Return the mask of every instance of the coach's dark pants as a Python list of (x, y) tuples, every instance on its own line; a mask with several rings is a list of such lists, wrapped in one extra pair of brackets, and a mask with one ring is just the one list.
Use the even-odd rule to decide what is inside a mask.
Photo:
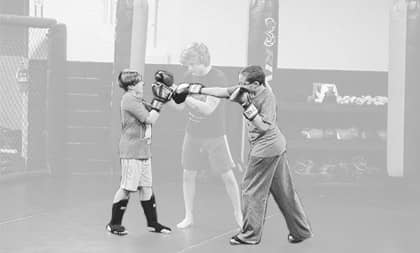
[(277, 205), (280, 209), (286, 221), (289, 230), (292, 235), (298, 239), (309, 238), (312, 234), (309, 222), (305, 214), (301, 203), (293, 185), (285, 152), (281, 155), (272, 157), (250, 157), (241, 187), (242, 193), (242, 210), (244, 219), (244, 223), (241, 231), (238, 236), (241, 240), (252, 243), (259, 243), (261, 239), (263, 226), (266, 214), (267, 205), (269, 194), (271, 193)]

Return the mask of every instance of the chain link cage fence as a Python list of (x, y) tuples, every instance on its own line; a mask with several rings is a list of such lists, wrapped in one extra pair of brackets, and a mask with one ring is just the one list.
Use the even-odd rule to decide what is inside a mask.
[(23, 174), (39, 172), (48, 172), (48, 166), (46, 166), (47, 124), (47, 94), (49, 47), (49, 37), (50, 26), (56, 22), (50, 19), (42, 23), (40, 18), (17, 17), (0, 15), (0, 178), (9, 175)]

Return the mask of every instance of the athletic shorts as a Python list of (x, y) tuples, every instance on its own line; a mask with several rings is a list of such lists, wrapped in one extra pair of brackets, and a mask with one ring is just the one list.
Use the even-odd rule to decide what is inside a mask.
[(133, 159), (121, 159), (121, 163), (122, 171), (120, 187), (128, 191), (137, 191), (139, 187), (152, 187), (152, 177), (151, 158), (145, 160)]
[(235, 165), (229, 147), (226, 135), (218, 137), (212, 138), (196, 138), (186, 133), (183, 144), (182, 151), (182, 165), (185, 170), (195, 171), (202, 169), (204, 159), (208, 159), (211, 169), (216, 172), (222, 174), (232, 169)]

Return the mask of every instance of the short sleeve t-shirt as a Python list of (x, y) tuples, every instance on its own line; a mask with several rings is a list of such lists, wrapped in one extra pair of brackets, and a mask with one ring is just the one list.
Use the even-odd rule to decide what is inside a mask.
[[(225, 101), (221, 100), (214, 111), (209, 115), (205, 115), (195, 110), (188, 109), (188, 121), (186, 127), (186, 132), (194, 137), (203, 138), (209, 138), (223, 136), (225, 133)], [(189, 73), (186, 74), (184, 78), (185, 82), (194, 83), (201, 83), (207, 87), (211, 87), (215, 86), (222, 87), (227, 86), (227, 80), (225, 76), (222, 71), (214, 67), (212, 67), (210, 71), (204, 76), (195, 76)], [(207, 100), (207, 95), (191, 95), (196, 99), (203, 101)]]
[(125, 92), (121, 101), (121, 134), (119, 146), (120, 152), (120, 158), (133, 159), (147, 159), (151, 157), (151, 125), (144, 122), (149, 115), (149, 112), (144, 104), (144, 100), (136, 96), (131, 92)]
[(269, 127), (266, 131), (262, 131), (255, 127), (251, 122), (247, 121), (248, 134), (248, 138), (250, 145), (250, 155), (258, 157), (270, 157), (282, 154), (286, 149), (286, 140), (284, 136), (278, 127), (276, 122), (277, 118), (276, 111), (277, 106), (275, 97), (270, 87), (268, 85), (266, 88), (252, 98), (252, 101), (258, 110), (259, 114), (262, 118), (263, 121), (269, 125)]

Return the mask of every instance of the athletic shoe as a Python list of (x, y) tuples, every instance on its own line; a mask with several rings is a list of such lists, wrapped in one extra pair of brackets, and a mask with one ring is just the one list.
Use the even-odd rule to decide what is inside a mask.
[(296, 244), (301, 242), (312, 237), (313, 237), (313, 235), (305, 238), (301, 238), (299, 239), (294, 236), (291, 233), (290, 235), (289, 233), (288, 238), (289, 243)]
[(233, 245), (242, 245), (240, 244), (247, 245), (255, 245), (259, 243), (255, 242), (247, 242), (242, 240), (236, 235), (237, 236), (233, 236), (230, 240), (230, 244)]

